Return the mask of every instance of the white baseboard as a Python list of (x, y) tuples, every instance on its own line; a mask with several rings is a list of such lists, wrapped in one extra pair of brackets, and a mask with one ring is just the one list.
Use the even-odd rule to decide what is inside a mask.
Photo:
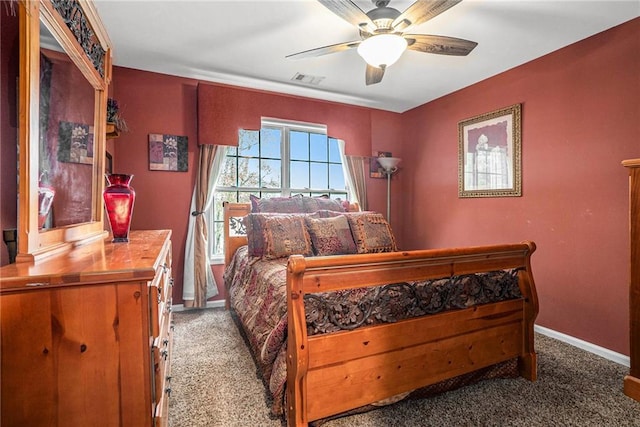
[(579, 339), (563, 333), (555, 331), (551, 329), (536, 325), (534, 327), (534, 331), (546, 336), (553, 338), (584, 350), (624, 366), (630, 367), (630, 357), (624, 355), (596, 345)]
[[(225, 300), (217, 300), (215, 301), (207, 301), (206, 307), (204, 308), (224, 308), (225, 304)], [(173, 304), (171, 308), (173, 312), (177, 312), (189, 310), (192, 308), (185, 308), (183, 304)]]

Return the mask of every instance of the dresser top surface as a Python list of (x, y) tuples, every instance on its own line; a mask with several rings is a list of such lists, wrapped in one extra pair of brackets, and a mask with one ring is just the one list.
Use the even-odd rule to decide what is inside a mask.
[(0, 292), (31, 287), (124, 281), (149, 280), (153, 278), (160, 262), (159, 255), (170, 248), (171, 230), (137, 230), (130, 233), (128, 243), (111, 243), (111, 237), (75, 248), (67, 253), (46, 258), (37, 262), (24, 262), (7, 265), (0, 269)]

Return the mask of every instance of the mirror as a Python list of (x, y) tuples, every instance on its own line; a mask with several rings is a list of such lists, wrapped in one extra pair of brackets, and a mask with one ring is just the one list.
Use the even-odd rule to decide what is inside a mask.
[(94, 89), (64, 51), (45, 26), (41, 25), (40, 32), (39, 151), (38, 226), (40, 230), (67, 226), (92, 221), (93, 216), (91, 199), (94, 149)]
[(459, 197), (496, 197), (521, 196), (521, 107), (519, 103), (508, 107), (484, 114), (459, 122), (459, 146), (458, 171)]
[(17, 262), (34, 261), (69, 250), (73, 247), (104, 236), (102, 199), (104, 160), (104, 147), (106, 136), (106, 110), (107, 90), (111, 74), (111, 54), (110, 43), (96, 12), (91, 2), (71, 2), (60, 0), (41, 0), (37, 2), (20, 2), (20, 77), (19, 81), (20, 105), (20, 137), (18, 251)]

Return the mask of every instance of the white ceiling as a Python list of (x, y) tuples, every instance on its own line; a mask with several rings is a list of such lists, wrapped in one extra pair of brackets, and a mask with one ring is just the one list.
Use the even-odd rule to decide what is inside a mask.
[[(114, 64), (124, 67), (358, 105), (398, 112), (402, 112), (502, 72), (639, 16), (640, 0), (465, 0), (433, 19), (411, 29), (411, 33), (453, 36), (478, 42), (478, 46), (465, 58), (406, 51), (398, 62), (388, 68), (380, 84), (365, 86), (365, 64), (354, 49), (315, 58), (294, 60), (286, 59), (286, 55), (318, 47), (359, 39), (357, 29), (314, 0), (210, 1), (96, 0), (96, 5), (114, 47)], [(324, 77), (318, 86), (291, 81), (296, 73)], [(389, 5), (402, 12), (412, 4), (413, 0), (392, 0)], [(374, 7), (370, 0), (355, 0), (356, 4), (366, 12)]]

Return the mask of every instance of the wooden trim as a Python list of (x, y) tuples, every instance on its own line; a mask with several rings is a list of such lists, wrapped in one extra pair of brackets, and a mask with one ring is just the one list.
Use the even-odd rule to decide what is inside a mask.
[(624, 391), (626, 395), (640, 402), (640, 158), (622, 161), (622, 165), (628, 168), (629, 176), (629, 207), (630, 257), (629, 308), (630, 369), (629, 375), (624, 378)]

